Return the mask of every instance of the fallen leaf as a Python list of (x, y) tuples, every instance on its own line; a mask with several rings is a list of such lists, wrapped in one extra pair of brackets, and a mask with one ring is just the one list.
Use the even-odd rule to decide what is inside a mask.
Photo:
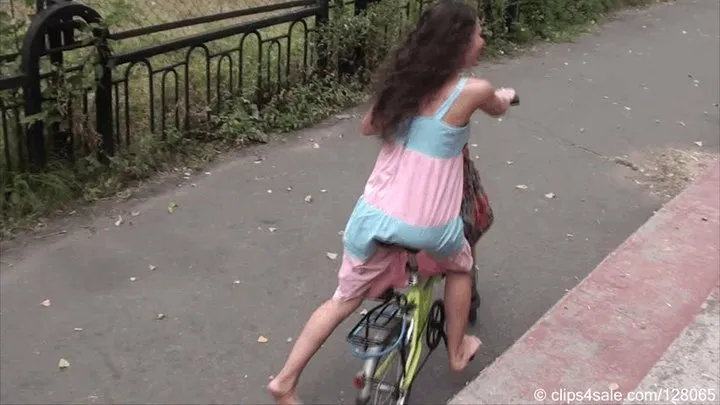
[(269, 232), (273, 233), (277, 231), (277, 228), (273, 227), (270, 227), (268, 228)]
[(313, 197), (311, 195), (307, 195), (304, 199), (305, 202), (307, 203), (311, 203), (313, 201)]
[(130, 277), (130, 281), (136, 281), (136, 277)]
[(258, 343), (267, 343), (268, 341), (268, 339), (267, 338), (263, 336), (259, 336), (257, 340)]
[(516, 189), (524, 190), (528, 189), (528, 186), (524, 184), (520, 184), (515, 186)]
[(330, 252), (326, 252), (326, 257), (331, 260), (335, 260), (336, 259), (338, 255), (335, 253)]
[(631, 111), (631, 108), (627, 106), (624, 106), (624, 109), (628, 111)]
[(325, 189), (321, 189), (320, 191), (321, 193), (325, 193), (328, 191)]
[(78, 327), (76, 327), (72, 330), (79, 332), (84, 330), (85, 329)]
[(513, 165), (514, 162), (509, 160), (509, 161), (506, 162), (508, 166), (509, 165)]
[(314, 149), (318, 149), (320, 147), (318, 143), (313, 143), (313, 147)]
[(574, 239), (574, 235), (570, 233), (567, 233), (566, 235), (566, 239), (568, 240), (572, 240)]
[(69, 367), (70, 365), (69, 361), (63, 358), (59, 359), (58, 368), (63, 369), (65, 369)]
[(676, 121), (678, 124), (684, 127), (686, 127), (686, 124), (682, 121)]
[(551, 192), (550, 193), (546, 193), (545, 196), (546, 198), (551, 199), (555, 198), (555, 194)]
[(166, 314), (162, 313), (158, 313), (155, 318), (157, 320), (162, 320), (166, 318)]
[(133, 211), (132, 213), (131, 211), (131, 216), (135, 217), (140, 215), (140, 212), (138, 211)]
[(701, 141), (695, 141), (694, 144), (699, 147), (702, 147), (703, 146), (703, 142)]
[(179, 205), (174, 202), (172, 202), (168, 204), (168, 212), (170, 213), (174, 213), (175, 210), (178, 206)]
[(290, 337), (289, 336), (286, 340), (286, 342), (290, 343), (290, 341), (291, 343), (293, 339)]
[(123, 222), (123, 218), (120, 216), (118, 216), (118, 219), (114, 222), (116, 223), (114, 223), (116, 227), (121, 225)]
[(271, 188), (270, 190), (269, 188), (267, 191), (268, 194), (271, 194), (272, 192)]
[(44, 307), (48, 307), (51, 306), (51, 301), (49, 299), (45, 299), (47, 300), (42, 301), (41, 305)]
[(235, 280), (234, 283), (235, 285), (239, 285), (241, 283), (240, 280)]

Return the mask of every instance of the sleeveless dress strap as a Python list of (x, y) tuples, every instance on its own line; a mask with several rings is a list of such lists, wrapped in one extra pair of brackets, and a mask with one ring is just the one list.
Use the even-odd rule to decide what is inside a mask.
[(469, 78), (463, 76), (458, 82), (453, 91), (438, 109), (435, 114), (435, 118), (442, 120), (456, 100), (460, 94)]

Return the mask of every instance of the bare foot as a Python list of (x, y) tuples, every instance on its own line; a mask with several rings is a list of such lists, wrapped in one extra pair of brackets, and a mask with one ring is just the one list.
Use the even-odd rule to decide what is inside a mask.
[(480, 339), (475, 336), (465, 335), (463, 339), (461, 344), (459, 356), (460, 358), (455, 361), (451, 360), (450, 368), (454, 371), (462, 371), (474, 357), (475, 354), (478, 350), (482, 343)]
[(296, 396), (295, 387), (286, 388), (281, 386), (281, 384), (276, 377), (268, 384), (267, 389), (270, 394), (274, 398), (277, 405), (301, 405), (301, 403)]

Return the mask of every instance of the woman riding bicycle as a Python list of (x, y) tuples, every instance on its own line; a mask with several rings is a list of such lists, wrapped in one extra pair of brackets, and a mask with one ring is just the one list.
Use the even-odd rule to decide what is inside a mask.
[(463, 150), (470, 137), (470, 118), (475, 111), (480, 110), (492, 116), (502, 115), (509, 107), (515, 93), (512, 89), (495, 90), (487, 80), (463, 77), (461, 72), (476, 65), (484, 42), (476, 10), (462, 0), (441, 0), (423, 13), (417, 26), (394, 53), (385, 66), (374, 93), (374, 103), (361, 125), (363, 134), (380, 136), (383, 145), (363, 193), (356, 204), (345, 228), (343, 260), (335, 293), (313, 313), (296, 342), (284, 367), (270, 383), (267, 388), (278, 404), (297, 404), (296, 387), (301, 373), (311, 358), (337, 326), (355, 311), (364, 299), (376, 297), (389, 287), (402, 287), (406, 282), (404, 250), (386, 245), (398, 245), (420, 250), (418, 264), (423, 275), (446, 273), (445, 298), (449, 360), (451, 370), (463, 371), (482, 343), (477, 337), (464, 334), (471, 300), (471, 270), (473, 263), (470, 247), (464, 235), (460, 210), (463, 191)]

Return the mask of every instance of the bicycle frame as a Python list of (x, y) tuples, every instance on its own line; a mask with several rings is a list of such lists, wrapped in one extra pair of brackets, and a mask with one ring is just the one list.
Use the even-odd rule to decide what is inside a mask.
[[(422, 355), (423, 339), (425, 335), (431, 307), (433, 303), (433, 285), (441, 278), (437, 276), (420, 278), (415, 285), (411, 285), (406, 295), (406, 302), (408, 307), (412, 308), (410, 316), (411, 316), (410, 328), (408, 329), (406, 339), (409, 343), (408, 347), (409, 351), (408, 355), (403, 366), (403, 375), (400, 389), (405, 392), (410, 386), (416, 376)], [(389, 353), (378, 366), (375, 371), (374, 378), (384, 374), (387, 368), (391, 363), (399, 351), (396, 350)]]

